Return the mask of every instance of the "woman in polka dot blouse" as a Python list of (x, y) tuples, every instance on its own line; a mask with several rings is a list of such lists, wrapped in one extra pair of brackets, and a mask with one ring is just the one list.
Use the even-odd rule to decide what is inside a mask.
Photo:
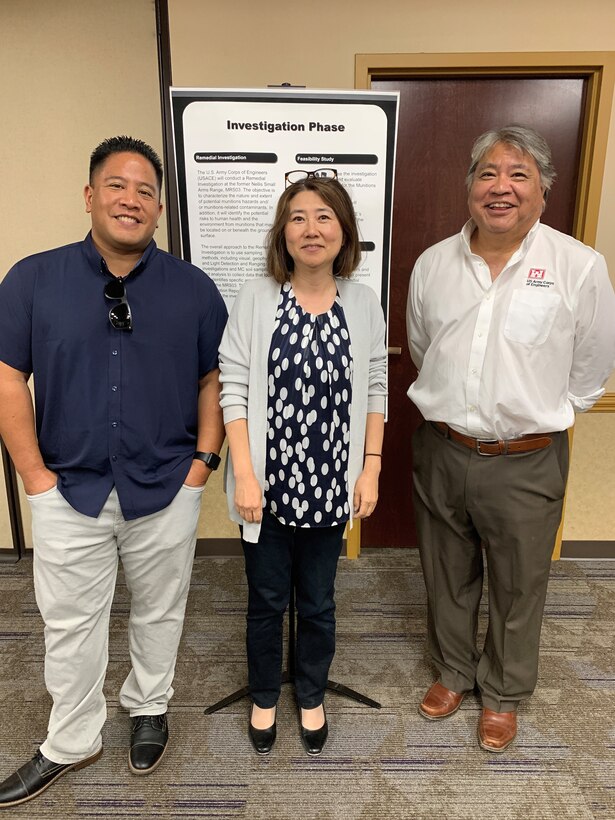
[(297, 608), (296, 687), (302, 744), (309, 755), (320, 754), (329, 732), (322, 699), (335, 649), (334, 581), (346, 523), (371, 515), (377, 502), (386, 394), (385, 324), (379, 301), (371, 288), (349, 280), (360, 261), (360, 244), (352, 201), (338, 180), (309, 177), (288, 187), (279, 201), (274, 223), (268, 235), (267, 276), (249, 280), (238, 293), (220, 348), (221, 400), (230, 450), (226, 486), (231, 518), (241, 525), (248, 588), (247, 647), (251, 708), (248, 733), (257, 753), (268, 754), (276, 737), (276, 707), (281, 685), (283, 618), (294, 582)]

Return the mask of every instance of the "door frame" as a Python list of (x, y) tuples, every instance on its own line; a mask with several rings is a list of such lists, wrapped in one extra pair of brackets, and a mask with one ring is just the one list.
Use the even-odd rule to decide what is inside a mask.
[(355, 89), (370, 88), (372, 78), (387, 79), (410, 77), (449, 78), (463, 77), (502, 76), (553, 77), (571, 75), (588, 80), (588, 94), (583, 132), (579, 179), (574, 221), (574, 237), (587, 244), (594, 245), (596, 235), (615, 81), (615, 52), (525, 52), (505, 53), (426, 54), (355, 54)]
[[(554, 77), (571, 76), (587, 80), (587, 96), (573, 228), (573, 236), (586, 244), (594, 246), (596, 237), (613, 97), (615, 88), (615, 52), (519, 52), (431, 53), (376, 53), (355, 55), (355, 89), (371, 89), (372, 79), (400, 79), (412, 77), (441, 78), (446, 79), (466, 77), (496, 76)], [(360, 524), (358, 520), (348, 534), (347, 557), (357, 558), (360, 553)], [(615, 393), (605, 393), (590, 412), (615, 412)], [(559, 532), (554, 557), (558, 557), (561, 544), (562, 525)]]

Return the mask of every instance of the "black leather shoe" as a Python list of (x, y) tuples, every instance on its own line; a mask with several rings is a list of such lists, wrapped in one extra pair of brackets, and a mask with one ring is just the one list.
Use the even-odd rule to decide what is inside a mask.
[(141, 715), (132, 718), (133, 725), (129, 758), (129, 768), (134, 774), (141, 775), (148, 774), (154, 771), (160, 763), (165, 752), (168, 740), (168, 732), (167, 715), (165, 713), (160, 715)]
[(251, 705), (248, 730), (249, 737), (256, 752), (260, 755), (265, 755), (269, 754), (275, 742), (277, 731), (275, 718), (272, 725), (265, 730), (256, 729), (252, 724), (251, 720), (253, 705)]
[(323, 703), (324, 725), (318, 729), (312, 730), (306, 729), (301, 722), (301, 708), (299, 708), (300, 732), (301, 740), (307, 754), (311, 756), (317, 756), (321, 754), (328, 736), (328, 726), (325, 709)]
[(103, 749), (100, 749), (96, 754), (77, 762), (69, 764), (58, 764), (46, 758), (39, 750), (33, 758), (0, 784), (0, 808), (8, 807), (20, 804), (35, 798), (43, 792), (63, 775), (73, 770), (78, 770), (96, 762), (101, 757)]

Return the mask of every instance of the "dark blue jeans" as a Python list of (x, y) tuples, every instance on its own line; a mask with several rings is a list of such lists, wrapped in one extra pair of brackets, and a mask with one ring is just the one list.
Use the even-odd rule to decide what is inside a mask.
[(297, 621), (295, 686), (298, 703), (304, 708), (315, 708), (323, 702), (329, 669), (335, 652), (335, 615), (334, 584), (345, 524), (322, 528), (299, 528), (284, 525), (264, 510), (259, 542), (255, 544), (242, 541), (249, 592), (247, 623), (247, 651), (250, 693), (255, 704), (262, 708), (271, 708), (276, 704), (280, 693), (283, 652), (283, 618), (289, 602), (291, 585), (295, 584)]

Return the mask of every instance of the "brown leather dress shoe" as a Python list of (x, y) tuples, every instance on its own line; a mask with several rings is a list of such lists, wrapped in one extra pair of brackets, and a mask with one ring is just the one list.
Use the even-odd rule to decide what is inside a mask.
[(492, 752), (499, 753), (507, 749), (516, 737), (517, 729), (517, 720), (515, 711), (498, 713), (487, 708), (483, 708), (478, 727), (478, 734), (479, 744), (482, 749)]
[(419, 713), (426, 718), (432, 720), (439, 720), (450, 716), (458, 710), (465, 696), (465, 693), (456, 693), (446, 688), (437, 681), (428, 691), (418, 708)]

